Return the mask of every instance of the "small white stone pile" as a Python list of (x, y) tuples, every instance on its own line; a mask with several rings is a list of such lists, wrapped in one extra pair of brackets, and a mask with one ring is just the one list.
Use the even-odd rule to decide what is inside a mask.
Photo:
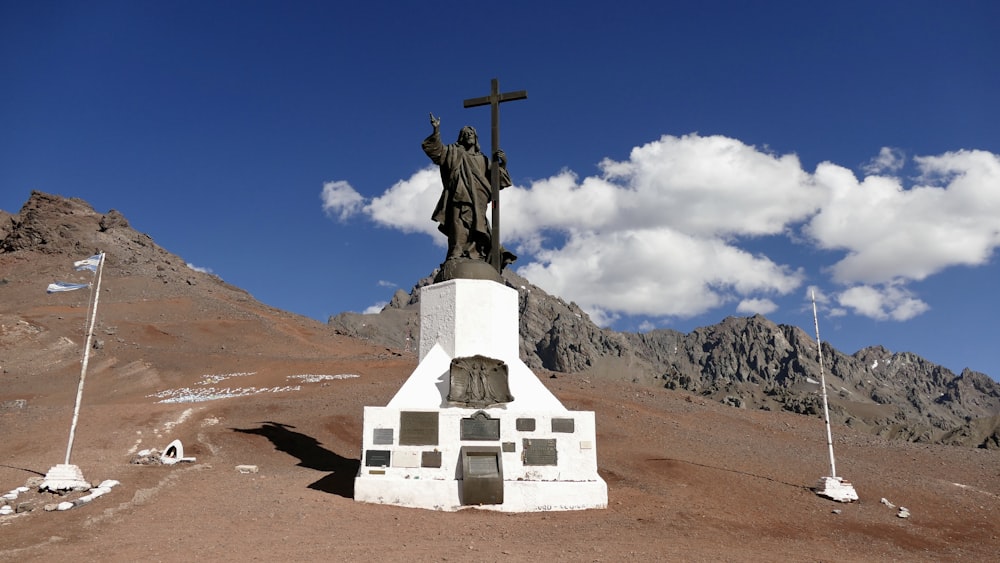
[[(30, 491), (30, 487), (22, 486), (14, 489), (0, 496), (5, 501), (12, 501), (17, 499), (20, 494)], [(12, 514), (15, 512), (14, 507), (6, 503), (2, 506), (0, 506), (0, 516)]]
[[(55, 510), (62, 511), (68, 510), (86, 504), (111, 491), (113, 487), (117, 486), (121, 483), (116, 480), (104, 480), (97, 487), (91, 488), (89, 494), (72, 501), (65, 501), (55, 505)], [(49, 511), (51, 505), (44, 507)]]

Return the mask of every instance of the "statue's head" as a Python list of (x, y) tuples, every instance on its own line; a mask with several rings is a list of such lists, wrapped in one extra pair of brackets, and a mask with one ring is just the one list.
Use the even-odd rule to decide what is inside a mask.
[(478, 141), (478, 136), (476, 130), (471, 126), (465, 126), (460, 131), (458, 137), (458, 143), (468, 148), (474, 149), (474, 152), (481, 152)]

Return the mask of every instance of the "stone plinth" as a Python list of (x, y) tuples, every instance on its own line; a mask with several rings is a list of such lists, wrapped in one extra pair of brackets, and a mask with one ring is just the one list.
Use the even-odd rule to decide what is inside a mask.
[[(606, 508), (607, 486), (597, 473), (595, 420), (593, 411), (568, 411), (518, 357), (518, 291), (492, 281), (456, 279), (428, 286), (421, 293), (420, 364), (385, 407), (364, 407), (363, 461), (354, 487), (357, 501), (449, 511), (470, 507), (509, 512), (518, 512)], [(479, 409), (451, 405), (448, 401), (450, 360), (475, 355), (498, 359), (507, 364), (511, 402)], [(485, 504), (474, 503), (463, 497), (472, 495), (476, 498), (503, 499)], [(474, 473), (475, 489), (465, 482), (465, 470)]]

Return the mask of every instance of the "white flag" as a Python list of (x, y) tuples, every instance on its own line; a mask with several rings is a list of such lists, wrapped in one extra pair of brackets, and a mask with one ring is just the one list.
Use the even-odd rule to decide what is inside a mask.
[(87, 283), (83, 284), (79, 284), (64, 282), (55, 282), (48, 285), (47, 289), (47, 293), (62, 292), (71, 291), (88, 287), (92, 284)]
[(98, 254), (85, 259), (73, 263), (77, 271), (85, 270), (89, 270), (95, 273), (100, 261), (102, 254)]

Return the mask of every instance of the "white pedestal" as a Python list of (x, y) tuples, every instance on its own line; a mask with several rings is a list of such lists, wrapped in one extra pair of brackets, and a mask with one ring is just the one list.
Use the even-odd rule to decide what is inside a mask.
[(40, 487), (41, 490), (46, 490), (54, 492), (72, 490), (87, 490), (91, 488), (91, 484), (84, 479), (82, 472), (78, 466), (70, 464), (58, 464), (49, 469)]
[[(518, 291), (492, 281), (455, 279), (422, 288), (420, 363), (386, 407), (365, 407), (362, 465), (355, 482), (355, 501), (451, 511), (469, 507), (508, 512), (519, 512), (605, 508), (607, 504), (607, 485), (597, 473), (595, 420), (593, 411), (568, 411), (518, 357)], [(476, 355), (502, 360), (508, 367), (508, 385), (514, 401), (483, 409), (453, 407), (447, 402), (451, 359)], [(495, 464), (500, 476), (489, 483), (502, 489), (502, 503), (474, 504), (464, 497), (469, 489), (463, 473), (463, 452), (495, 450)]]

